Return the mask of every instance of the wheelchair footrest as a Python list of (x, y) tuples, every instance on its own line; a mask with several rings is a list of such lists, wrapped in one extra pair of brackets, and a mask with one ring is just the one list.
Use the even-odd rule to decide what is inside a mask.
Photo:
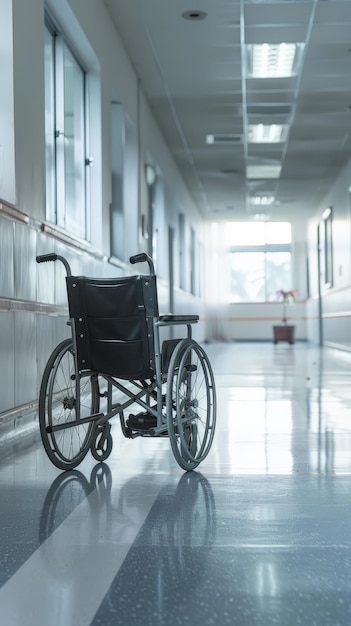
[(146, 431), (157, 426), (157, 418), (153, 415), (147, 412), (141, 412), (136, 415), (130, 414), (126, 422), (127, 427), (133, 430)]

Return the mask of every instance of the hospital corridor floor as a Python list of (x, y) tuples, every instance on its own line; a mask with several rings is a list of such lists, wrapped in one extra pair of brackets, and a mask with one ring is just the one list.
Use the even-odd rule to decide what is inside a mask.
[(97, 463), (90, 454), (75, 471), (61, 472), (48, 460), (39, 437), (29, 448), (18, 443), (15, 454), (0, 458), (0, 626), (315, 626), (350, 626), (351, 614), (351, 354), (307, 344), (239, 343), (206, 344), (215, 375), (217, 394), (217, 426), (213, 446), (207, 458), (192, 472), (186, 473), (176, 464), (167, 438), (124, 439), (117, 419), (112, 422), (113, 454), (103, 463)]

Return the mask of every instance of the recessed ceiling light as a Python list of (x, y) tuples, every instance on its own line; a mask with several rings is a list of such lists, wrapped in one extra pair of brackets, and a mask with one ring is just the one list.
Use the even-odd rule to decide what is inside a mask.
[(249, 165), (246, 169), (246, 177), (249, 179), (274, 179), (280, 177), (281, 169), (281, 165)]
[(203, 11), (199, 10), (190, 10), (182, 13), (182, 17), (185, 19), (192, 20), (202, 20), (206, 18), (207, 17), (207, 13)]
[(248, 141), (251, 143), (280, 143), (284, 142), (287, 136), (288, 126), (280, 124), (257, 124), (253, 125), (248, 125)]
[(259, 221), (266, 221), (270, 216), (266, 213), (256, 213), (252, 215), (253, 219)]
[(276, 198), (272, 195), (268, 196), (261, 195), (263, 196), (259, 195), (258, 196), (254, 196), (250, 197), (250, 202), (252, 205), (259, 206), (268, 206), (273, 204), (275, 199)]
[(296, 76), (302, 54), (303, 48), (303, 43), (289, 43), (271, 44), (265, 43), (263, 44), (251, 44), (247, 45), (248, 64), (248, 76), (255, 78), (266, 78), (271, 77), (279, 78)]

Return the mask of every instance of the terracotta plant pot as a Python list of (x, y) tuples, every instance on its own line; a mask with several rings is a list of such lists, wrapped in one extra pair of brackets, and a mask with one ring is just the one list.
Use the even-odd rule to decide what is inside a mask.
[(273, 326), (274, 340), (274, 344), (276, 344), (280, 341), (286, 341), (290, 344), (294, 344), (294, 340), (295, 326), (289, 325), (276, 325), (278, 326)]

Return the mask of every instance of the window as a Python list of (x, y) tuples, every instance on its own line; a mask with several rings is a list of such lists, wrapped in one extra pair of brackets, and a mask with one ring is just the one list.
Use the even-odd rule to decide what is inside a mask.
[(157, 178), (156, 171), (152, 165), (146, 163), (145, 168), (145, 178), (147, 186), (147, 206), (146, 227), (147, 249), (148, 254), (153, 260), (155, 265), (155, 243), (156, 241), (154, 232), (155, 222), (156, 196), (156, 188)]
[(1, 3), (1, 35), (0, 58), (1, 94), (0, 119), (0, 197), (5, 200), (16, 205), (15, 174), (15, 158), (14, 147), (15, 143), (14, 128), (13, 70), (13, 34), (12, 11), (12, 0), (3, 0)]
[(85, 73), (63, 36), (47, 23), (45, 31), (45, 123), (46, 145), (46, 211), (47, 219), (81, 238), (89, 239), (88, 225), (86, 183), (86, 169), (90, 162), (86, 157), (85, 106)]
[(291, 289), (291, 224), (287, 222), (232, 222), (227, 225), (227, 243), (229, 251), (230, 284), (229, 289), (229, 299), (233, 302), (254, 302), (273, 301), (279, 289)]
[(197, 271), (196, 264), (196, 247), (195, 232), (192, 227), (190, 230), (190, 292), (194, 295), (196, 295), (196, 269)]
[(112, 191), (111, 208), (111, 255), (124, 261), (125, 257), (125, 225), (124, 204), (123, 200), (124, 192), (124, 165), (125, 133), (124, 114), (121, 104), (113, 102), (111, 105), (111, 182)]

